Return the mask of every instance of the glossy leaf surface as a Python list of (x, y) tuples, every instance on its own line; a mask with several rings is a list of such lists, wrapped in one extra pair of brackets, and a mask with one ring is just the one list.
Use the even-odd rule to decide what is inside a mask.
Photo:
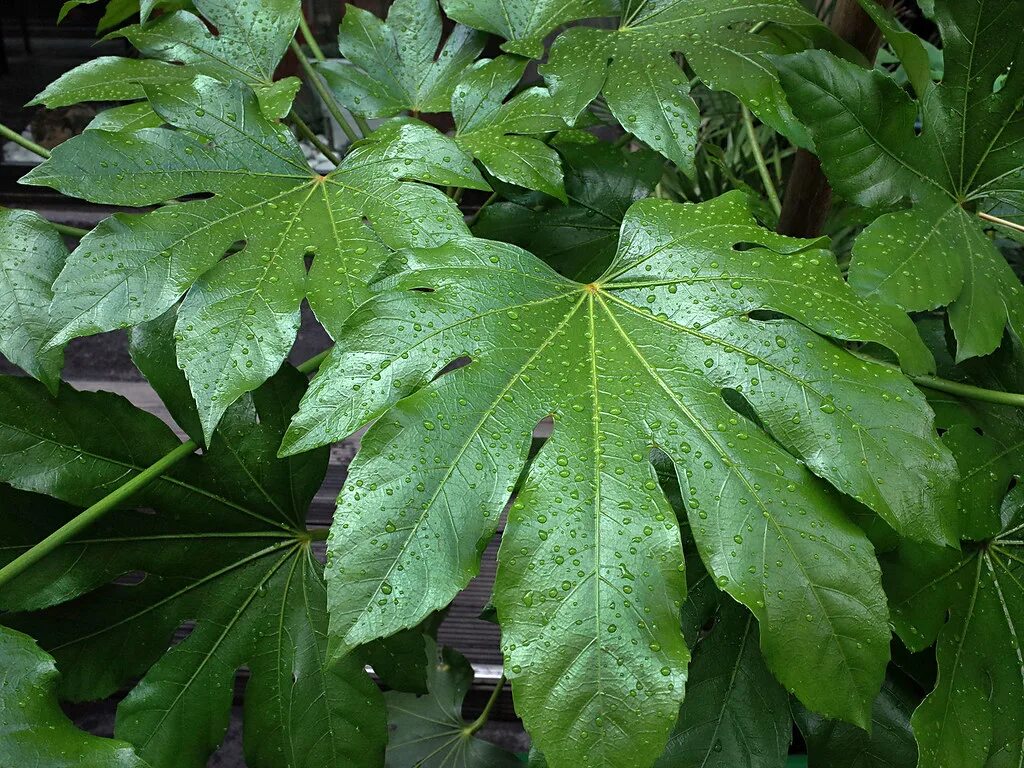
[[(351, 154), (340, 168), (324, 177), (311, 170), (291, 133), (263, 117), (250, 90), (199, 76), (194, 83), (150, 88), (150, 102), (166, 121), (180, 130), (150, 129), (129, 135), (90, 130), (58, 147), (51, 159), (24, 178), (25, 183), (48, 186), (93, 202), (140, 206), (203, 193), (213, 196), (169, 205), (145, 214), (114, 214), (83, 239), (55, 283), (52, 316), (57, 342), (145, 322), (161, 315), (187, 292), (177, 322), (177, 355), (199, 406), (204, 434), (209, 437), (223, 412), (236, 398), (258, 386), (278, 369), (293, 344), (303, 297), (330, 332), (368, 295), (365, 283), (390, 247), (438, 243), (466, 229), (458, 209), (437, 190), (399, 180), (413, 174), (444, 184), (484, 185), (470, 159), (440, 133), (430, 131), (431, 155), (443, 158), (425, 170), (401, 152), (424, 147), (395, 128), (388, 141), (370, 141)], [(223, 258), (236, 241), (244, 248)], [(308, 275), (303, 258), (315, 256)]]
[(338, 46), (344, 60), (331, 60), (317, 65), (331, 90), (346, 107), (355, 113), (369, 117), (388, 117), (408, 110), (415, 114), (448, 112), (456, 82), (483, 48), (486, 35), (458, 25), (438, 52), (442, 34), (442, 21), (436, 0), (397, 0), (390, 5), (386, 22), (355, 5), (347, 5), (339, 33)]
[(808, 144), (806, 132), (793, 115), (774, 69), (765, 55), (788, 50), (775, 38), (750, 31), (754, 23), (771, 22), (808, 38), (827, 37), (827, 29), (796, 0), (759, 0), (753, 3), (734, 0), (688, 3), (671, 0), (639, 0), (624, 3), (619, 28), (611, 31), (578, 26), (561, 34), (553, 44), (548, 61), (541, 69), (560, 108), (573, 119), (601, 92), (615, 118), (626, 129), (677, 164), (685, 173), (691, 173), (700, 119), (699, 110), (689, 94), (687, 78), (673, 59), (674, 52), (682, 53), (690, 67), (710, 89), (730, 91), (751, 108), (760, 119), (800, 144)]
[[(1024, 293), (1016, 276), (986, 234), (974, 211), (995, 201), (1021, 211), (1024, 207), (1024, 68), (1021, 36), (1005, 34), (1024, 25), (1024, 1), (938, 0), (933, 11), (944, 41), (945, 74), (940, 84), (930, 85), (916, 102), (880, 70), (868, 70), (821, 52), (807, 52), (778, 60), (784, 84), (799, 118), (809, 127), (824, 168), (836, 193), (864, 207), (891, 207), (909, 201), (911, 208), (882, 215), (857, 239), (849, 280), (858, 291), (918, 312), (946, 305), (958, 344), (958, 360), (990, 353), (998, 346), (1007, 323), (1019, 336), (1024, 330)], [(919, 132), (914, 125), (920, 114), (924, 126)]]
[(76, 728), (61, 710), (56, 696), (59, 674), (51, 657), (41, 650), (29, 636), (0, 626), (0, 657), (3, 661), (3, 674), (0, 680), (0, 760), (3, 764), (23, 768), (148, 768), (127, 743), (93, 736)]
[[(296, 31), (300, 12), (299, 0), (261, 0), (257, 2), (238, 2), (234, 0), (193, 0), (197, 14), (187, 10), (178, 10), (161, 16), (148, 23), (126, 27), (112, 34), (127, 39), (145, 58), (99, 57), (70, 70), (36, 96), (33, 102), (52, 108), (87, 101), (132, 101), (146, 98), (146, 86), (189, 84), (198, 74), (212, 77), (226, 83), (235, 80), (247, 83), (256, 93), (267, 117), (276, 118), (287, 116), (300, 82), (294, 77), (275, 82), (274, 73)], [(144, 2), (144, 16), (153, 7), (154, 2)]]
[[(446, 604), (469, 580), (527, 455), (533, 425), (551, 413), (555, 430), (533, 462), (503, 535), (495, 600), (519, 712), (551, 764), (642, 765), (656, 758), (678, 712), (688, 654), (678, 630), (678, 609), (684, 595), (682, 552), (674, 514), (659, 489), (648, 456), (655, 444), (675, 463), (698, 547), (717, 582), (759, 617), (763, 652), (773, 673), (814, 708), (864, 723), (888, 659), (886, 608), (870, 543), (841, 511), (841, 498), (810, 471), (860, 499), (910, 536), (945, 541), (954, 466), (934, 434), (925, 400), (896, 372), (856, 358), (813, 331), (851, 339), (876, 339), (898, 350), (908, 366), (927, 365), (929, 356), (904, 315), (857, 299), (818, 242), (784, 238), (756, 226), (739, 193), (695, 207), (641, 200), (626, 215), (616, 259), (599, 281), (585, 285), (569, 281), (515, 246), (461, 239), (439, 248), (409, 251), (387, 291), (360, 308), (309, 391), (284, 443), (286, 453), (329, 442), (380, 416), (365, 437), (342, 494), (329, 546), (332, 625), (340, 651), (392, 633)], [(721, 389), (738, 390), (763, 427), (727, 406)], [(428, 384), (450, 361), (465, 357), (471, 364)], [(794, 319), (755, 320), (748, 313), (767, 308)]]
[[(77, 701), (103, 698), (141, 677), (118, 707), (115, 735), (131, 743), (153, 768), (202, 768), (223, 738), (228, 725), (238, 669), (248, 667), (251, 676), (246, 686), (244, 740), (247, 765), (253, 768), (279, 768), (283, 759), (298, 767), (338, 763), (369, 768), (379, 765), (385, 742), (383, 702), (380, 693), (354, 657), (328, 665), (326, 595), (321, 564), (314, 558), (304, 522), (307, 505), (322, 481), (328, 456), (323, 450), (279, 462), (273, 452), (303, 388), (303, 377), (289, 368), (230, 409), (205, 455), (188, 459), (143, 490), (133, 501), (156, 511), (115, 511), (9, 584), (0, 595), (5, 622), (31, 634), (55, 657), (62, 674), (61, 697)], [(124, 482), (178, 442), (164, 424), (115, 396), (62, 389), (55, 404), (31, 380), (4, 378), (0, 384), (7, 407), (0, 428), (1, 480), (23, 489), (49, 494), (79, 507)], [(40, 496), (8, 496), (1, 525), (5, 560), (19, 553), (74, 515), (74, 510)], [(195, 625), (181, 642), (171, 642), (177, 628), (194, 619)]]
[(49, 309), (52, 298), (51, 286), (64, 264), (68, 251), (61, 237), (44, 219), (29, 211), (0, 208), (0, 353), (48, 386), (52, 390), (56, 388), (63, 363), (63, 350), (59, 348), (44, 349), (50, 337)]

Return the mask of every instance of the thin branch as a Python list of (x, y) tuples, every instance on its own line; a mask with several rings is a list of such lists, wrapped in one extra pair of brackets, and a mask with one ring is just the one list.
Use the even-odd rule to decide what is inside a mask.
[(305, 43), (317, 61), (324, 61), (326, 60), (322, 50), (315, 39), (307, 22), (303, 14), (300, 13), (299, 20), (299, 29)]
[(503, 689), (506, 679), (504, 673), (496, 684), (480, 716), (469, 725), (463, 731), (466, 736), (471, 736), (478, 732), (487, 722), (491, 711)]
[(19, 145), (29, 151), (44, 159), (49, 159), (52, 153), (40, 145), (26, 138), (0, 122), (0, 135)]
[(978, 212), (977, 216), (986, 221), (1020, 232), (1024, 232), (1024, 225), (997, 217), (984, 212)]
[(782, 206), (764, 157), (756, 134), (750, 110), (744, 104), (741, 108), (744, 127), (749, 140), (757, 168), (772, 208), (777, 216), (781, 215)]
[(918, 376), (910, 378), (919, 386), (973, 400), (995, 404), (1019, 407), (1024, 407), (1024, 394), (1014, 393), (988, 389), (952, 381), (933, 376)]
[(350, 142), (357, 142), (360, 137), (348, 122), (341, 107), (327, 88), (318, 74), (313, 67), (297, 42), (293, 39), (288, 46), (297, 58), (307, 82), (315, 91), (348, 138)]
[(300, 134), (307, 140), (322, 154), (331, 162), (336, 166), (340, 164), (340, 159), (312, 130), (294, 111), (289, 116), (288, 120), (293, 124)]
[(499, 197), (497, 192), (492, 192), (492, 193), (467, 222), (467, 226), (471, 227), (475, 225), (479, 219), (482, 212)]

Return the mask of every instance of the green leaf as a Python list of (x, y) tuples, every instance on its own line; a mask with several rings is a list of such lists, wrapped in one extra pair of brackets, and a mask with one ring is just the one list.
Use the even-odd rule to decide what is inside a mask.
[(602, 91), (613, 115), (624, 128), (676, 163), (686, 173), (691, 173), (700, 117), (697, 107), (689, 95), (688, 78), (674, 61), (673, 53), (683, 53), (689, 66), (710, 89), (732, 92), (765, 123), (800, 145), (810, 144), (805, 130), (793, 116), (768, 55), (790, 49), (766, 34), (751, 34), (749, 28), (758, 22), (771, 22), (806, 38), (824, 38), (828, 30), (796, 0), (760, 0), (756, 4), (719, 0), (696, 4), (662, 0), (636, 0), (624, 4), (619, 28), (611, 31), (577, 26), (561, 34), (551, 48), (549, 59), (541, 70), (557, 103), (569, 119), (574, 118)]
[[(373, 142), (325, 177), (312, 172), (291, 133), (263, 118), (249, 89), (200, 76), (193, 84), (151, 88), (150, 101), (163, 120), (181, 130), (150, 129), (129, 135), (91, 130), (66, 142), (22, 181), (96, 202), (140, 207), (199, 193), (212, 193), (212, 197), (168, 205), (146, 214), (114, 214), (83, 239), (54, 284), (52, 318), (58, 342), (156, 319), (188, 292), (178, 313), (177, 354), (198, 405), (205, 435), (209, 437), (226, 407), (275, 373), (290, 349), (298, 326), (303, 297), (332, 334), (368, 293), (365, 283), (390, 247), (438, 243), (467, 230), (457, 207), (439, 191), (399, 180), (418, 175), (440, 184), (480, 183), (469, 158), (440, 133), (431, 141), (441, 162), (405, 165)], [(403, 129), (397, 129), (395, 141), (411, 145)], [(303, 259), (308, 252), (315, 256), (308, 276)], [(237, 240), (245, 246), (223, 258)]]
[[(928, 85), (919, 101), (913, 101), (892, 79), (877, 70), (868, 70), (817, 51), (777, 59), (784, 85), (798, 115), (811, 131), (826, 174), (838, 194), (864, 207), (882, 207), (910, 201), (911, 209), (879, 216), (856, 242), (849, 281), (859, 291), (915, 312), (949, 305), (949, 317), (958, 342), (957, 359), (990, 354), (999, 344), (1006, 324), (1019, 335), (1024, 333), (1024, 293), (1016, 276), (984, 231), (984, 224), (973, 215), (978, 206), (991, 199), (1024, 210), (1024, 156), (1019, 149), (1024, 139), (1024, 67), (1019, 40), (1009, 45), (1004, 31), (1024, 25), (1024, 1), (997, 3), (986, 0), (941, 1), (935, 4), (935, 17), (944, 39), (945, 73), (941, 83)], [(920, 133), (914, 128), (919, 113), (924, 123)]]
[(559, 142), (556, 147), (563, 160), (567, 204), (548, 198), (540, 205), (505, 202), (494, 204), (484, 209), (473, 230), (477, 236), (512, 243), (532, 252), (566, 276), (584, 283), (599, 276), (615, 255), (621, 222), (631, 203), (648, 196), (661, 176), (663, 164), (655, 154), (647, 152), (624, 153), (603, 143), (589, 145)]
[(31, 637), (0, 626), (0, 657), (4, 662), (3, 678), (0, 684), (0, 760), (5, 765), (23, 768), (148, 768), (127, 743), (93, 736), (77, 729), (60, 709), (56, 695), (59, 675), (52, 658), (38, 648)]
[(932, 83), (932, 67), (926, 43), (914, 33), (907, 30), (888, 8), (872, 0), (858, 0), (860, 6), (878, 27), (901, 64), (908, 80), (918, 96), (924, 97)]
[(102, 130), (112, 132), (122, 131), (132, 132), (147, 128), (155, 128), (160, 127), (164, 124), (162, 118), (154, 112), (148, 102), (142, 101), (109, 108), (102, 111), (86, 126), (86, 130)]
[(919, 700), (911, 685), (897, 673), (890, 673), (873, 705), (870, 734), (847, 723), (827, 720), (796, 705), (794, 711), (796, 721), (807, 745), (809, 768), (917, 768), (917, 749), (910, 723), (911, 714)]
[[(327, 611), (322, 566), (311, 551), (312, 534), (305, 529), (306, 509), (323, 478), (328, 456), (323, 450), (280, 462), (272, 456), (302, 391), (305, 377), (287, 368), (249, 397), (232, 407), (203, 457), (191, 457), (147, 487), (132, 501), (157, 511), (114, 511), (5, 587), (1, 600), (7, 611), (3, 621), (33, 635), (55, 657), (63, 675), (61, 696), (74, 700), (103, 698), (141, 677), (119, 706), (115, 731), (155, 768), (201, 768), (219, 744), (228, 726), (236, 673), (245, 666), (252, 674), (246, 686), (244, 742), (247, 765), (256, 768), (279, 768), (282, 762), (377, 767), (383, 755), (385, 738), (383, 699), (355, 657), (327, 662)], [(76, 392), (65, 386), (54, 403), (30, 380), (6, 378), (0, 384), (8, 408), (0, 432), (2, 480), (21, 488), (48, 493), (76, 505), (86, 505), (112, 485), (120, 485), (177, 440), (159, 420), (108, 394)], [(6, 561), (66, 521), (73, 510), (32, 497), (32, 504), (7, 504), (1, 523)], [(196, 623), (186, 638), (171, 645), (175, 630), (191, 619)], [(145, 574), (136, 584), (115, 581), (132, 572)]]
[(468, 660), (451, 648), (438, 649), (434, 639), (424, 636), (425, 646), (427, 695), (419, 696), (411, 693), (389, 692), (385, 695), (389, 713), (389, 739), (386, 764), (389, 768), (441, 768), (458, 765), (467, 768), (521, 768), (521, 764), (514, 755), (495, 745), (474, 736), (467, 728), (471, 725), (462, 718), (463, 700), (473, 681), (473, 671)]
[(129, 350), (132, 361), (163, 401), (174, 420), (190, 437), (200, 443), (204, 441), (198, 412), (183, 371), (179, 367), (176, 359), (174, 330), (177, 319), (177, 311), (169, 310), (160, 317), (137, 326), (131, 329)]
[(521, 92), (506, 102), (504, 100), (520, 80), (527, 61), (518, 57), (502, 56), (492, 60), (482, 60), (466, 72), (458, 84), (452, 98), (451, 109), (456, 127), (455, 142), (465, 151), (477, 158), (492, 175), (502, 181), (542, 192), (566, 202), (562, 168), (558, 153), (544, 142), (529, 135), (558, 131), (567, 127), (546, 88), (532, 87)]
[(686, 699), (665, 753), (655, 764), (656, 768), (783, 768), (792, 736), (792, 721), (787, 693), (774, 679), (765, 664), (758, 646), (757, 627), (752, 614), (726, 598), (715, 627), (698, 645), (690, 668)]
[(501, 48), (507, 52), (538, 59), (543, 53), (543, 39), (559, 26), (580, 19), (608, 16), (618, 12), (618, 1), (612, 0), (442, 0), (442, 4), (447, 15), (454, 20), (471, 27), (493, 33), (506, 39)]
[(1024, 529), (1024, 491), (1018, 486), (1006, 497), (1002, 510), (1001, 531), (980, 545), (965, 545), (963, 552), (930, 549), (907, 543), (886, 560), (886, 586), (892, 602), (894, 626), (910, 650), (919, 650), (937, 641), (938, 679), (934, 689), (913, 714), (912, 725), (920, 751), (919, 768), (937, 768), (954, 764), (966, 768), (996, 768), (1020, 763), (1024, 756), (1024, 663), (1021, 658), (1020, 639), (1024, 626), (1024, 546), (1019, 533)]
[(69, 254), (62, 238), (47, 221), (29, 211), (0, 208), (0, 351), (6, 358), (46, 384), (52, 390), (56, 390), (63, 362), (63, 349), (55, 347), (43, 350), (50, 338), (49, 308), (52, 297), (51, 286)]
[[(246, 83), (256, 92), (264, 113), (272, 119), (287, 116), (300, 82), (294, 77), (275, 82), (273, 75), (297, 29), (300, 11), (299, 0), (265, 0), (241, 4), (233, 0), (193, 0), (199, 16), (185, 9), (166, 14), (147, 24), (133, 25), (113, 32), (110, 36), (126, 38), (146, 58), (136, 59), (108, 56), (92, 60), (69, 71), (52, 83), (30, 102), (52, 108), (87, 101), (130, 101), (147, 98), (146, 86), (190, 84), (197, 75), (206, 75), (226, 83), (235, 80)], [(143, 22), (155, 3), (143, 2)]]
[[(519, 713), (552, 765), (644, 765), (656, 759), (678, 713), (688, 655), (679, 630), (683, 559), (674, 513), (659, 490), (648, 456), (655, 444), (675, 463), (697, 545), (716, 582), (756, 614), (768, 668), (813, 708), (864, 723), (888, 661), (887, 615), (871, 544), (841, 511), (841, 497), (811, 475), (814, 471), (913, 537), (948, 542), (955, 466), (933, 432), (931, 412), (911, 383), (891, 369), (857, 358), (817, 334), (889, 345), (910, 365), (927, 365), (929, 356), (904, 315), (857, 299), (821, 242), (784, 238), (756, 226), (742, 194), (734, 193), (698, 206), (641, 200), (626, 214), (617, 258), (598, 282), (584, 285), (562, 278), (532, 255), (508, 244), (456, 239), (439, 248), (408, 250), (383, 292), (356, 311), (305, 398), (281, 449), (287, 454), (330, 442), (373, 420), (339, 500), (328, 573), (332, 628), (339, 651), (394, 633), (446, 604), (470, 580), (525, 461), (534, 424), (553, 413), (555, 430), (534, 461), (504, 529), (495, 599)], [(738, 391), (760, 425), (727, 406), (722, 390)], [(429, 383), (451, 362), (468, 356), (472, 363)], [(765, 309), (793, 319), (757, 319)]]
[(367, 11), (352, 5), (347, 5), (339, 33), (338, 48), (345, 60), (330, 60), (316, 65), (335, 95), (351, 112), (368, 117), (388, 117), (404, 111), (419, 113), (447, 112), (455, 86), (464, 69), (470, 66), (482, 49), (487, 36), (459, 24), (438, 53), (442, 33), (442, 21), (436, 0), (397, 0), (390, 6), (386, 23)]

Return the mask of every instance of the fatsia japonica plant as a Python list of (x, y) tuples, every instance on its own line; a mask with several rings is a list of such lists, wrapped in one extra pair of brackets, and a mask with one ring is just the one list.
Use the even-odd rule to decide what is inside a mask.
[[(31, 102), (52, 109), (88, 102), (101, 108), (85, 130), (50, 150), (3, 126), (4, 136), (41, 156), (20, 182), (117, 209), (86, 232), (28, 210), (0, 209), (0, 352), (27, 375), (0, 376), (0, 765), (202, 768), (222, 744), (239, 700), (245, 765), (255, 768), (536, 765), (554, 768), (780, 768), (798, 754), (812, 767), (1007, 768), (1024, 764), (1024, 497), (1018, 484), (1024, 433), (1024, 0), (923, 0), (893, 8), (875, 0), (394, 0), (385, 16), (348, 4), (336, 36), (315, 39), (297, 0), (111, 0), (100, 26), (135, 52), (97, 58), (62, 74)], [(467, 703), (475, 666), (442, 640), (446, 611), (475, 578), (491, 542), (500, 541), (488, 612), (499, 628), (503, 671), (483, 708)], [(132, 362), (162, 401), (174, 427), (115, 394), (79, 390), (61, 378), (65, 347), (76, 339), (126, 329)], [(359, 435), (330, 528), (308, 523), (335, 444)], [(530, 742), (528, 757), (483, 730), (507, 687)], [(80, 729), (60, 704), (116, 700), (113, 735)], [(305, 362), (292, 353), (302, 323), (320, 326), (333, 344)], [(832, 202), (823, 231), (793, 226), (813, 193)]]

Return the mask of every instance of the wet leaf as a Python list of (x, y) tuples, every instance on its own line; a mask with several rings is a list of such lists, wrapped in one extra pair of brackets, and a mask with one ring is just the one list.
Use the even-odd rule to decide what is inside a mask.
[[(269, 118), (281, 118), (288, 114), (300, 83), (294, 76), (275, 82), (274, 73), (299, 25), (300, 0), (264, 0), (240, 3), (235, 0), (194, 0), (195, 12), (180, 10), (164, 14), (149, 23), (134, 25), (117, 30), (112, 36), (126, 38), (144, 58), (102, 56), (75, 67), (52, 83), (30, 102), (53, 108), (88, 101), (133, 101), (147, 98), (147, 87), (190, 84), (197, 75), (213, 77), (225, 83), (236, 80), (246, 83), (256, 92), (263, 111)], [(145, 0), (142, 4), (143, 22), (157, 2)], [(62, 15), (67, 12), (69, 4), (65, 4)]]
[(860, 292), (917, 312), (946, 306), (957, 339), (957, 360), (986, 355), (997, 348), (1007, 325), (1018, 335), (1024, 334), (1024, 296), (1018, 278), (986, 234), (975, 212), (995, 202), (1024, 210), (1024, 119), (1024, 66), (1019, 39), (1008, 40), (1005, 30), (1024, 26), (1024, 2), (991, 2), (987, 0), (942, 0), (935, 3), (934, 15), (944, 40), (945, 73), (940, 84), (929, 84), (916, 102), (884, 72), (865, 69), (822, 52), (807, 52), (776, 60), (797, 116), (807, 125), (832, 186), (839, 195), (862, 206), (876, 208), (908, 203), (911, 207), (879, 216), (859, 237), (854, 247), (849, 281)]
[[(204, 456), (186, 459), (140, 492), (132, 502), (149, 509), (112, 512), (4, 587), (0, 597), (5, 623), (31, 634), (55, 659), (62, 674), (60, 697), (76, 701), (104, 698), (129, 685), (132, 689), (118, 707), (115, 736), (132, 744), (152, 768), (203, 768), (228, 729), (237, 671), (247, 666), (244, 738), (246, 764), (254, 768), (280, 768), (283, 754), (291, 765), (338, 763), (375, 768), (382, 758), (385, 739), (383, 699), (355, 657), (328, 663), (326, 596), (322, 565), (313, 555), (304, 515), (328, 465), (326, 450), (279, 462), (273, 453), (303, 388), (304, 377), (289, 368), (230, 409)], [(0, 426), (0, 480), (25, 490), (52, 495), (74, 507), (0, 485), (5, 513), (0, 521), (4, 561), (10, 560), (111, 489), (121, 485), (178, 443), (166, 425), (115, 395), (74, 391), (64, 384), (55, 402), (33, 381), (7, 377), (0, 384), (6, 408)], [(176, 629), (195, 621), (186, 638), (172, 644)]]
[(53, 390), (57, 387), (63, 362), (63, 349), (59, 347), (44, 350), (51, 336), (49, 310), (52, 299), (51, 286), (64, 264), (68, 251), (61, 236), (48, 222), (30, 211), (0, 208), (0, 353)]
[[(640, 200), (626, 214), (616, 259), (601, 278), (586, 286), (561, 277), (527, 251), (491, 241), (456, 239), (439, 248), (406, 250), (379, 294), (356, 312), (303, 402), (282, 446), (287, 454), (333, 441), (376, 418), (349, 473), (332, 531), (328, 575), (334, 642), (338, 653), (414, 624), (450, 601), (478, 570), (479, 557), (526, 459), (534, 425), (553, 413), (554, 431), (534, 460), (504, 530), (494, 599), (519, 712), (551, 765), (645, 765), (657, 758), (679, 711), (688, 656), (679, 627), (679, 607), (684, 597), (683, 554), (674, 513), (662, 493), (648, 456), (655, 445), (674, 462), (699, 552), (719, 586), (750, 608), (759, 620), (762, 652), (771, 671), (812, 709), (865, 724), (888, 659), (887, 613), (871, 544), (844, 514), (842, 492), (858, 498), (907, 536), (949, 542), (956, 467), (935, 435), (924, 398), (895, 370), (855, 357), (824, 337), (879, 342), (897, 351), (908, 368), (928, 367), (930, 358), (905, 315), (861, 300), (846, 286), (823, 242), (788, 239), (757, 227), (739, 192), (699, 205)], [(737, 391), (759, 424), (728, 406), (722, 389)], [(466, 358), (472, 362), (431, 382), (450, 362)], [(750, 317), (766, 309), (792, 319)]]
[(337, 44), (344, 60), (331, 60), (317, 65), (328, 85), (341, 102), (354, 113), (369, 117), (388, 117), (407, 110), (417, 114), (448, 112), (455, 85), (465, 68), (471, 65), (484, 46), (486, 35), (461, 25), (457, 25), (438, 53), (442, 32), (442, 21), (436, 0), (397, 0), (390, 5), (386, 22), (355, 5), (346, 5)]
[[(392, 129), (391, 141), (369, 141), (326, 177), (312, 171), (291, 134), (263, 117), (250, 90), (201, 76), (192, 83), (149, 88), (151, 104), (174, 129), (148, 129), (129, 135), (93, 130), (69, 140), (23, 180), (95, 202), (142, 206), (199, 194), (205, 197), (167, 205), (144, 214), (114, 214), (83, 239), (54, 284), (54, 343), (154, 320), (187, 294), (177, 316), (177, 354), (198, 405), (205, 436), (209, 437), (227, 406), (275, 373), (293, 344), (303, 297), (329, 332), (335, 332), (354, 307), (369, 295), (365, 285), (389, 247), (438, 243), (467, 229), (455, 205), (437, 190), (399, 180), (417, 175), (439, 184), (483, 184), (470, 159), (452, 142), (433, 130), (430, 148), (441, 160), (427, 167), (388, 149), (415, 145), (404, 128)], [(315, 257), (308, 274), (303, 260), (307, 253)], [(237, 241), (245, 247), (224, 257)]]

